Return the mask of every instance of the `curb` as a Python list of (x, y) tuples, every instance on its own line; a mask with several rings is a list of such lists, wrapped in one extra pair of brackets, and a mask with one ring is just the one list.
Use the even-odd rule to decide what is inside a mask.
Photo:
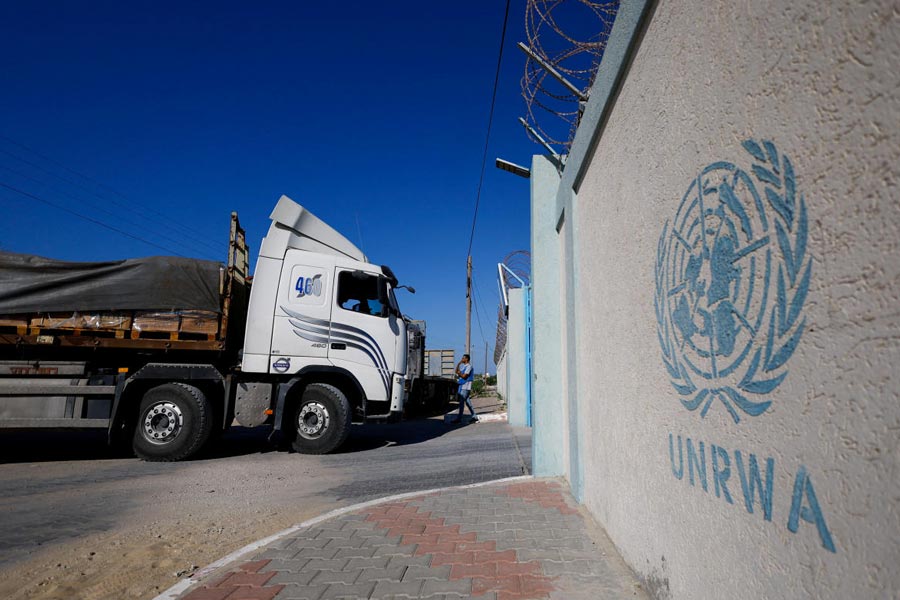
[(496, 422), (508, 422), (508, 416), (507, 412), (501, 412), (499, 413), (491, 413), (482, 415), (478, 415), (479, 423)]
[[(508, 412), (501, 412), (499, 413), (489, 413), (476, 415), (478, 416), (478, 423), (499, 422), (508, 422)], [(450, 424), (456, 417), (456, 411), (444, 415), (443, 423)], [(463, 416), (463, 423), (467, 424), (471, 423), (471, 417), (467, 416)]]
[[(205, 576), (260, 549), (265, 546), (284, 537), (327, 520), (383, 503), (429, 494), (451, 490), (476, 488), (495, 484), (533, 479), (534, 475), (524, 475), (464, 485), (430, 489), (387, 496), (372, 500), (333, 510), (285, 529), (272, 535), (249, 544), (200, 569), (187, 578), (181, 580), (157, 596), (152, 600), (175, 600), (183, 593)], [(504, 412), (504, 421), (506, 416)]]

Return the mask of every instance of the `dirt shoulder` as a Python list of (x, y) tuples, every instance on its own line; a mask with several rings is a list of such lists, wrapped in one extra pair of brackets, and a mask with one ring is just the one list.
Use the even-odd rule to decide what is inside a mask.
[(42, 600), (82, 598), (89, 599), (152, 598), (195, 570), (217, 560), (231, 551), (331, 509), (331, 504), (306, 504), (303, 510), (269, 506), (264, 509), (251, 509), (254, 514), (248, 515), (247, 510), (208, 512), (201, 517), (173, 521), (141, 519), (108, 532), (50, 547), (36, 553), (29, 559), (4, 572), (0, 588), (0, 596), (11, 600), (38, 599)]

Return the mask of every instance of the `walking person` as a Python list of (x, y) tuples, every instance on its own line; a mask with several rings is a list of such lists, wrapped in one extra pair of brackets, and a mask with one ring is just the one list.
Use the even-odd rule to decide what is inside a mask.
[(460, 423), (464, 412), (464, 407), (467, 406), (472, 416), (471, 422), (478, 422), (478, 418), (469, 398), (471, 391), (472, 383), (474, 376), (469, 354), (464, 354), (459, 364), (457, 365), (456, 374), (458, 378), (458, 389), (459, 411), (457, 417), (450, 423)]

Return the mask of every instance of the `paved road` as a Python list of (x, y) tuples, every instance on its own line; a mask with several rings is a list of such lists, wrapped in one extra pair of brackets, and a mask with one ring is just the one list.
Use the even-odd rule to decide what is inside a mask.
[(208, 563), (242, 545), (333, 508), (396, 493), (497, 479), (530, 472), (530, 431), (495, 422), (451, 428), (436, 417), (392, 425), (354, 426), (350, 442), (339, 453), (320, 457), (299, 455), (275, 449), (266, 439), (267, 431), (237, 428), (226, 434), (221, 443), (199, 459), (175, 464), (144, 463), (135, 459), (110, 457), (102, 436), (91, 433), (40, 434), (0, 433), (0, 585), (0, 597), (33, 598), (72, 597), (151, 597), (178, 574)]

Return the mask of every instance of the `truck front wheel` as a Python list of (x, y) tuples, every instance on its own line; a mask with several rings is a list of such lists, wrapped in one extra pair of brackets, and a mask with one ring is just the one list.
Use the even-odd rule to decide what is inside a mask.
[(292, 445), (296, 452), (306, 454), (325, 454), (338, 448), (348, 438), (351, 422), (351, 410), (347, 396), (336, 387), (328, 384), (315, 383), (307, 386), (293, 414), (292, 431), (294, 437)]
[(208, 399), (198, 388), (182, 383), (168, 383), (151, 389), (145, 393), (142, 399), (133, 438), (133, 448), (138, 457), (148, 461), (178, 461), (186, 458), (198, 451), (209, 438), (212, 427), (212, 412)]

